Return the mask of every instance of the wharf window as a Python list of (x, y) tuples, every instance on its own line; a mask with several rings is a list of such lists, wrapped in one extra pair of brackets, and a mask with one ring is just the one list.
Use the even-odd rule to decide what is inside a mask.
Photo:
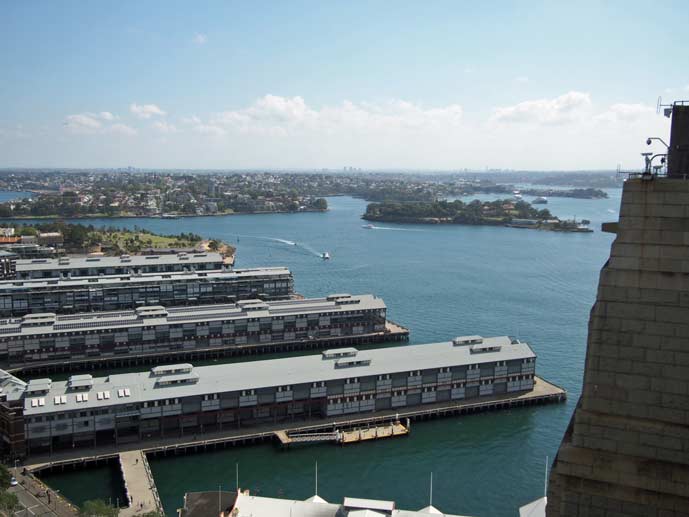
[(251, 396), (255, 395), (255, 390), (251, 389), (253, 390), (242, 390), (241, 392), (241, 396)]
[(440, 369), (440, 373), (449, 373), (450, 371), (450, 367), (441, 367)]
[(420, 376), (421, 375), (421, 371), (419, 370), (415, 371), (411, 371), (409, 374), (410, 377)]
[(208, 394), (203, 396), (203, 400), (207, 401), (210, 400), (215, 400), (219, 399), (218, 394)]
[(477, 364), (472, 364), (468, 366), (468, 370), (475, 370), (479, 369), (479, 365)]
[(392, 377), (391, 376), (390, 374), (385, 374), (383, 375), (378, 375), (378, 380), (388, 380)]
[(321, 381), (319, 382), (313, 382), (312, 385), (313, 388), (321, 387), (325, 387), (325, 381)]
[(346, 384), (354, 384), (359, 382), (359, 381), (358, 377), (353, 377), (355, 378), (350, 378), (346, 379)]

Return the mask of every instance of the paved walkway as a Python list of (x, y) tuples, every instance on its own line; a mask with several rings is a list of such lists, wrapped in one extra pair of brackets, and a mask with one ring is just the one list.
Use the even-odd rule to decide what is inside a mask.
[(11, 469), (12, 474), (17, 478), (18, 485), (9, 488), (8, 491), (14, 493), (25, 510), (22, 510), (27, 517), (31, 516), (60, 517), (76, 517), (78, 514), (78, 510), (64, 499), (54, 490), (48, 487), (30, 475), (23, 475), (21, 467), (20, 469)]
[(162, 511), (162, 508), (146, 456), (141, 450), (124, 452), (119, 455), (119, 460), (124, 480), (125, 488), (129, 501), (129, 506), (120, 510), (120, 515), (125, 517), (152, 512)]

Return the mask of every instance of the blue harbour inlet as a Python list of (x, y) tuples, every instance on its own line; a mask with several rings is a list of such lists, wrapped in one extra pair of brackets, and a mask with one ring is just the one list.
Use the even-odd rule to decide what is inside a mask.
[[(190, 455), (151, 458), (151, 466), (167, 515), (174, 516), (186, 491), (234, 488), (235, 463), (240, 463), (240, 485), (262, 495), (305, 499), (313, 494), (313, 464), (319, 463), (319, 494), (327, 500), (339, 501), (344, 495), (393, 499), (400, 507), (415, 508), (427, 505), (427, 479), (434, 472), (434, 502), (445, 511), (470, 515), (505, 517), (514, 515), (516, 507), (542, 495), (544, 462), (555, 454), (579, 394), (583, 370), (588, 314), (595, 297), (598, 273), (609, 252), (612, 235), (600, 232), (600, 222), (617, 219), (621, 190), (610, 189), (608, 200), (549, 199), (548, 209), (560, 218), (590, 219), (594, 233), (576, 234), (488, 226), (375, 224), (366, 229), (360, 217), (367, 203), (348, 197), (328, 198), (329, 212), (164, 219), (91, 219), (89, 225), (139, 227), (162, 233), (194, 232), (205, 237), (221, 239), (237, 247), (237, 267), (287, 265), (294, 273), (296, 291), (307, 296), (321, 296), (336, 292), (374, 293), (385, 300), (390, 318), (410, 328), (412, 344), (443, 341), (459, 335), (513, 335), (528, 342), (538, 356), (538, 374), (568, 390), (568, 403), (416, 423), (409, 439), (367, 443), (347, 448), (322, 445), (282, 451), (269, 444)], [(74, 479), (97, 480), (113, 500), (119, 495), (108, 468), (51, 476), (46, 480), (77, 504), (90, 497)], [(320, 258), (327, 252), (331, 260)]]

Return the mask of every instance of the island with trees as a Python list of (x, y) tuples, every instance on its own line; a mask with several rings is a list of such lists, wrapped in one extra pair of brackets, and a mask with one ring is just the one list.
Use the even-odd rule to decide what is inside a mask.
[(527, 202), (503, 199), (494, 201), (484, 201), (476, 200), (466, 203), (460, 200), (450, 201), (416, 202), (403, 203), (393, 202), (373, 203), (369, 204), (362, 218), (369, 221), (414, 224), (451, 224), (503, 226), (569, 232), (592, 232), (588, 227), (589, 221), (565, 221), (553, 216), (547, 209), (537, 209)]

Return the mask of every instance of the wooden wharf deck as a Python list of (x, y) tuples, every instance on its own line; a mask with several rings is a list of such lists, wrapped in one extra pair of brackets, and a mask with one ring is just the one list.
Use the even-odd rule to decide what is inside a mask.
[(119, 462), (124, 482), (125, 491), (128, 499), (128, 506), (119, 511), (121, 516), (126, 517), (153, 512), (163, 512), (163, 508), (159, 496), (148, 462), (146, 455), (142, 450), (136, 450), (134, 451), (129, 451), (119, 454)]
[(128, 451), (140, 451), (146, 455), (172, 455), (271, 441), (276, 439), (276, 432), (282, 431), (287, 434), (345, 431), (368, 426), (380, 426), (396, 421), (416, 421), (443, 417), (473, 414), (488, 411), (562, 402), (566, 399), (567, 394), (565, 390), (539, 377), (535, 377), (535, 385), (532, 391), (493, 396), (478, 400), (445, 402), (384, 411), (366, 415), (354, 414), (348, 417), (316, 418), (293, 422), (287, 427), (283, 422), (279, 430), (274, 424), (227, 430), (206, 434), (181, 436), (114, 445), (63, 451), (51, 455), (33, 456), (24, 463), (27, 470), (34, 472), (45, 470), (59, 470), (109, 462), (118, 458), (120, 453)]
[(356, 429), (343, 432), (340, 443), (344, 445), (366, 441), (405, 436), (409, 434), (410, 430), (408, 425), (406, 426), (397, 421), (387, 425)]

